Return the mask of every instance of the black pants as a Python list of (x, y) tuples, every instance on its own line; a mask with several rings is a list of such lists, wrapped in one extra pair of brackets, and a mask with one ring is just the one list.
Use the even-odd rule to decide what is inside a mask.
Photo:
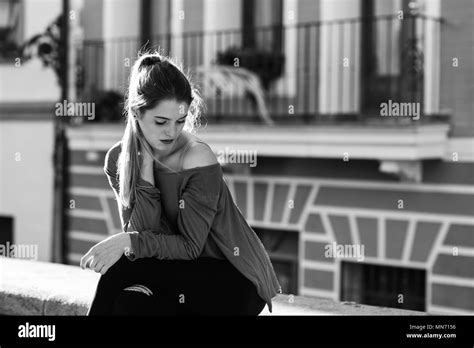
[(265, 301), (259, 296), (253, 283), (244, 276), (227, 260), (220, 260), (212, 258), (199, 258), (195, 260), (161, 260), (154, 258), (145, 258), (131, 261), (123, 255), (105, 274), (101, 276), (88, 315), (248, 315), (257, 316), (265, 306)]

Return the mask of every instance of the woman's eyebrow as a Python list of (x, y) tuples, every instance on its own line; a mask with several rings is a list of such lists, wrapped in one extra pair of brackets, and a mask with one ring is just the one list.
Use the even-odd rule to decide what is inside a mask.
[[(155, 118), (159, 118), (169, 120), (171, 119), (163, 116), (154, 116)], [(187, 112), (186, 114), (179, 118), (180, 119), (185, 118), (187, 116)]]

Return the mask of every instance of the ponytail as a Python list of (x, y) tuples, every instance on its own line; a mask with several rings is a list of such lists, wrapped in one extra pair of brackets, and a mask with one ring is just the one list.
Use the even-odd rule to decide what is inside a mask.
[[(126, 118), (126, 125), (121, 144), (121, 151), (117, 163), (119, 178), (119, 199), (124, 207), (131, 208), (136, 197), (136, 183), (140, 176), (141, 164), (140, 152), (146, 149), (143, 144), (146, 140), (139, 128), (137, 120), (143, 116), (143, 112), (154, 107), (161, 101), (167, 99), (174, 99), (178, 101), (185, 102), (189, 105), (187, 120), (183, 129), (192, 133), (200, 126), (200, 116), (204, 105), (198, 91), (191, 82), (190, 78), (174, 60), (155, 51), (151, 53), (139, 53), (139, 57), (134, 64), (131, 70), (128, 91), (124, 110)], [(159, 162), (152, 153), (155, 160)]]

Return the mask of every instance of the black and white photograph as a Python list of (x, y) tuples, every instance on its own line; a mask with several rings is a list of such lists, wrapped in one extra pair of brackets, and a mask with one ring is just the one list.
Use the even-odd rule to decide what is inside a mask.
[[(332, 343), (442, 345), (474, 344), (474, 307), (474, 0), (0, 0), (0, 333), (0, 347), (18, 344), (162, 342), (219, 343), (225, 328), (249, 333), (235, 336), (238, 342)], [(131, 338), (136, 330), (144, 330), (143, 336)], [(192, 326), (192, 334), (177, 328)]]

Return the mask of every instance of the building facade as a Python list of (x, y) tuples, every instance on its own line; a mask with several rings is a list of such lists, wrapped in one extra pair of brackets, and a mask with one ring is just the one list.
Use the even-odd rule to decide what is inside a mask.
[[(284, 56), (284, 68), (266, 91), (266, 100), (274, 125), (270, 127), (258, 120), (257, 111), (242, 93), (219, 94), (203, 85), (203, 95), (208, 105), (207, 126), (196, 133), (214, 149), (223, 166), (226, 181), (240, 210), (264, 242), (286, 293), (330, 298), (339, 301), (351, 301), (382, 306), (416, 309), (432, 313), (474, 314), (474, 160), (473, 93), (474, 79), (472, 59), (474, 5), (468, 0), (433, 1), (303, 0), (258, 1), (236, 0), (152, 0), (146, 1), (106, 0), (99, 2), (85, 0), (78, 5), (79, 22), (83, 39), (74, 47), (84, 76), (75, 98), (85, 100), (98, 91), (125, 92), (130, 67), (145, 42), (154, 47), (160, 46), (192, 69), (213, 67), (218, 54), (233, 46), (278, 52)], [(103, 172), (105, 152), (123, 135), (123, 122), (101, 122), (97, 120), (72, 126), (67, 131), (70, 151), (66, 243), (66, 263), (75, 264), (90, 247), (108, 235), (121, 231), (117, 203)], [(420, 107), (418, 117), (391, 117), (382, 115), (381, 103), (412, 103)]]

